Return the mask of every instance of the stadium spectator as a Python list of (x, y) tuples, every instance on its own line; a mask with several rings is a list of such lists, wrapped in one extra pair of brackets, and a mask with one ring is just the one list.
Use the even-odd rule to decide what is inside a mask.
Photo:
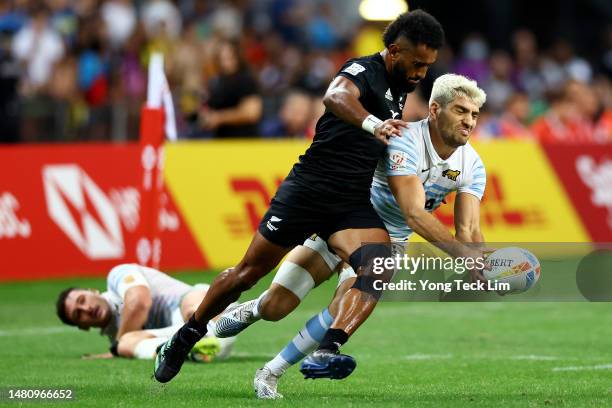
[(169, 37), (174, 39), (178, 38), (181, 32), (182, 20), (179, 10), (173, 2), (166, 0), (151, 0), (146, 3), (142, 9), (141, 14), (142, 22), (148, 35), (152, 37), (156, 37), (162, 34), (168, 35)]
[(208, 95), (205, 106), (200, 110), (200, 122), (203, 128), (212, 132), (214, 138), (253, 137), (258, 135), (258, 124), (262, 114), (262, 98), (258, 93), (257, 84), (240, 52), (239, 46), (236, 42), (224, 41), (218, 45), (216, 56), (217, 66), (217, 74), (208, 82)]
[(55, 129), (51, 120), (51, 115), (54, 111), (54, 105), (47, 92), (47, 87), (55, 66), (64, 55), (65, 51), (62, 39), (58, 32), (50, 26), (49, 19), (50, 15), (47, 7), (40, 5), (34, 9), (30, 22), (19, 30), (12, 41), (12, 52), (15, 59), (23, 66), (19, 90), (22, 97), (20, 105), (21, 126), (20, 131), (22, 139), (26, 141), (43, 140), (38, 129), (47, 129), (46, 138), (54, 138)]
[(137, 20), (136, 11), (131, 1), (127, 0), (109, 0), (101, 6), (100, 14), (107, 29), (110, 46), (114, 49), (121, 49), (133, 33), (137, 26)]
[(263, 122), (261, 128), (261, 134), (265, 137), (306, 137), (308, 133), (313, 110), (313, 99), (307, 94), (300, 91), (290, 91), (286, 97), (278, 116)]
[(527, 93), (517, 92), (509, 97), (505, 104), (505, 108), (501, 115), (481, 115), (480, 124), (477, 128), (475, 134), (475, 139), (488, 139), (497, 138), (520, 139), (530, 139), (534, 137), (529, 127), (530, 102)]
[(461, 53), (455, 62), (453, 72), (473, 79), (478, 82), (483, 82), (488, 78), (490, 70), (488, 61), (489, 53), (489, 48), (487, 42), (480, 33), (473, 33), (466, 37), (461, 48)]
[(505, 51), (497, 50), (492, 53), (489, 62), (490, 72), (489, 76), (483, 83), (483, 88), (487, 94), (488, 109), (496, 114), (502, 113), (504, 106), (515, 90), (511, 80), (511, 75), (513, 68), (513, 63), (510, 56)]
[(50, 9), (50, 24), (62, 37), (65, 43), (71, 46), (74, 45), (74, 41), (76, 40), (78, 29), (78, 17), (72, 5), (70, 0), (48, 0), (47, 3)]
[(550, 107), (547, 113), (536, 120), (530, 128), (540, 142), (554, 144), (563, 144), (586, 143), (591, 140), (591, 134), (590, 129), (579, 108), (568, 92), (568, 86), (559, 91), (549, 93)]
[(63, 43), (60, 35), (49, 23), (49, 10), (44, 6), (38, 6), (33, 13), (31, 21), (18, 32), (13, 40), (13, 53), (17, 59), (24, 65), (24, 79), (22, 91), (29, 95), (38, 91), (46, 85), (51, 75), (54, 65), (61, 59), (65, 52)]
[(597, 143), (605, 143), (612, 142), (612, 110), (605, 107), (601, 101), (599, 101), (595, 92), (591, 87), (584, 83), (576, 80), (570, 80), (566, 85), (566, 92), (569, 100), (573, 103), (580, 115), (579, 120), (584, 123), (585, 128), (588, 133), (588, 142)]
[(536, 40), (535, 35), (530, 31), (526, 29), (520, 29), (513, 34), (512, 43), (515, 61), (515, 68), (513, 74), (513, 82), (518, 90), (526, 92), (531, 100), (537, 100), (543, 98), (546, 91), (545, 82), (541, 72), (538, 46)]
[[(261, 120), (266, 123), (279, 122), (282, 104), (291, 90), (300, 89), (314, 98), (320, 97), (341, 62), (352, 56), (369, 54), (380, 46), (380, 31), (385, 23), (361, 20), (356, 8), (345, 7), (351, 0), (331, 2), (296, 0), (268, 0), (264, 2), (233, 0), (206, 2), (191, 0), (1, 0), (0, 5), (0, 30), (11, 45), (12, 59), (23, 65), (18, 83), (19, 125), (24, 141), (138, 138), (138, 119), (145, 89), (148, 58), (153, 51), (165, 54), (171, 89), (177, 106), (180, 137), (216, 136), (214, 108), (209, 123), (202, 127), (198, 121), (198, 106), (206, 95), (210, 78), (217, 75), (216, 55), (219, 45), (228, 40), (238, 43), (245, 56), (244, 65), (250, 73), (261, 102)], [(591, 30), (590, 38), (601, 38), (600, 47), (584, 48), (579, 37), (570, 43), (563, 39), (559, 31), (551, 30), (546, 38), (538, 27), (530, 26), (513, 32), (510, 50), (496, 50), (489, 56), (488, 36), (483, 33), (460, 34), (458, 51), (448, 47), (440, 51), (439, 61), (431, 70), (431, 76), (420, 85), (421, 96), (429, 95), (433, 80), (444, 73), (455, 71), (479, 80), (490, 96), (487, 116), (496, 124), (502, 122), (507, 100), (517, 91), (529, 95), (531, 122), (548, 111), (545, 95), (560, 90), (568, 80), (578, 80), (590, 85), (595, 81), (604, 85), (594, 87), (600, 105), (609, 108), (610, 90), (605, 84), (612, 71), (612, 29), (602, 26)], [(95, 75), (94, 88), (82, 75), (79, 90), (67, 92), (73, 79), (62, 77), (73, 75), (72, 66), (76, 59), (79, 72)], [(415, 99), (416, 107), (408, 107), (408, 119), (417, 120), (422, 110), (421, 100)], [(82, 37), (90, 37), (93, 30), (99, 46), (83, 45)], [(594, 139), (605, 140), (600, 125), (594, 126)], [(608, 123), (605, 108), (596, 123)], [(34, 26), (38, 31), (41, 41), (33, 41)], [(241, 124), (256, 129), (258, 120)], [(13, 71), (0, 72), (10, 82)]]
[(576, 80), (587, 83), (591, 82), (592, 76), (592, 69), (587, 61), (575, 55), (573, 47), (566, 40), (558, 40), (551, 49), (549, 58), (544, 58), (542, 65), (542, 73), (549, 89), (552, 89), (562, 85), (569, 80)]
[(17, 32), (26, 24), (28, 19), (28, 15), (22, 9), (18, 8), (13, 8), (10, 0), (2, 0), (0, 3), (0, 32), (13, 34)]

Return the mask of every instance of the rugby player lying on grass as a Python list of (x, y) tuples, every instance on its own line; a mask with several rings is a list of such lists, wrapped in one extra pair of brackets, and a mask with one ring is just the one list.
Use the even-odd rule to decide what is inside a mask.
[[(133, 264), (123, 264), (115, 267), (109, 272), (107, 279), (107, 290), (102, 293), (94, 289), (68, 288), (60, 293), (56, 304), (58, 316), (63, 323), (88, 331), (91, 327), (99, 328), (102, 335), (107, 335), (111, 343), (110, 352), (102, 354), (87, 356), (91, 358), (111, 358), (115, 356), (143, 359), (154, 359), (157, 347), (168, 339), (194, 312), (208, 289), (208, 284), (188, 285), (157, 270)], [(210, 334), (195, 345), (188, 358), (193, 361), (209, 361), (214, 358), (219, 359), (229, 357), (235, 338), (218, 339)]]
[[(480, 108), (487, 97), (475, 82), (459, 75), (447, 74), (438, 78), (434, 83), (429, 104), (429, 117), (421, 121), (410, 123), (408, 129), (403, 131), (401, 137), (391, 139), (386, 156), (379, 164), (371, 188), (371, 201), (384, 222), (393, 242), (400, 243), (403, 249), (413, 231), (443, 249), (462, 243), (484, 242), (480, 229), (480, 201), (484, 193), (486, 178), (484, 165), (476, 152), (467, 142), (476, 124)], [(278, 378), (290, 367), (316, 348), (333, 320), (342, 294), (352, 286), (356, 275), (349, 265), (341, 263), (340, 258), (330, 252), (324, 240), (314, 237), (292, 251), (279, 269), (269, 289), (258, 298), (227, 309), (217, 323), (215, 333), (217, 337), (234, 336), (259, 319), (276, 321), (281, 319), (295, 309), (310, 290), (329, 278), (335, 270), (341, 270), (335, 297), (327, 308), (309, 320), (295, 338), (272, 360), (256, 372), (254, 386), (259, 398), (277, 398), (282, 396), (276, 391)], [(452, 191), (457, 191), (454, 207), (455, 236), (431, 214)], [(302, 372), (309, 378), (311, 370), (316, 369), (307, 357), (302, 366)], [(484, 280), (480, 272), (471, 271), (473, 280)], [(472, 250), (474, 258), (483, 256), (482, 250)]]

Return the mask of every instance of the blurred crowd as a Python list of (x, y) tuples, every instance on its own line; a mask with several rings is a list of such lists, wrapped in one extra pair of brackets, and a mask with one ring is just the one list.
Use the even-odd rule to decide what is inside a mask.
[[(382, 23), (365, 22), (357, 15), (358, 0), (321, 1), (317, 0), (174, 0), (0, 0), (0, 120), (3, 124), (0, 142), (25, 142), (126, 140), (138, 138), (140, 109), (146, 97), (147, 65), (152, 52), (163, 52), (169, 82), (175, 103), (180, 138), (281, 137), (313, 138), (315, 122), (323, 112), (322, 95), (339, 66), (350, 56), (370, 54), (381, 50)], [(419, 90), (410, 96), (405, 112), (411, 120), (427, 116), (426, 100), (434, 78), (446, 72), (457, 72), (476, 79), (489, 96), (474, 138), (482, 139), (505, 138), (530, 138), (548, 142), (579, 142), (612, 143), (612, 27), (605, 41), (608, 51), (597, 61), (584, 60), (571, 44), (560, 39), (544, 50), (531, 31), (522, 28), (513, 33), (511, 50), (491, 49), (482, 34), (467, 34), (458, 50), (445, 47)]]

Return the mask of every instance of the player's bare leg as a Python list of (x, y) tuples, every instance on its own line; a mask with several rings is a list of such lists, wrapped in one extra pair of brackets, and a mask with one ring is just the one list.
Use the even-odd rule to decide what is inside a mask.
[[(370, 315), (377, 304), (380, 293), (373, 288), (374, 277), (372, 271), (372, 262), (374, 258), (391, 256), (389, 234), (383, 229), (351, 229), (338, 232), (331, 236), (328, 242), (335, 252), (350, 263), (358, 276), (353, 286), (343, 295), (339, 305), (339, 310), (330, 328), (325, 335), (318, 349), (303, 362), (301, 370), (306, 378), (325, 378), (340, 379), (350, 375), (357, 363), (349, 356), (339, 354), (339, 349)], [(388, 271), (382, 275), (377, 275), (375, 279), (390, 280), (392, 274)]]
[[(300, 303), (307, 293), (306, 289), (296, 289), (284, 282), (280, 283), (273, 282), (267, 294), (262, 298), (258, 308), (259, 313), (262, 319), (269, 321), (277, 321), (282, 319), (293, 311)], [(293, 264), (299, 266), (302, 270), (307, 271), (312, 279), (312, 287), (316, 287), (328, 279), (334, 272), (317, 252), (307, 247), (300, 246), (292, 250), (285, 262), (289, 261)]]
[[(332, 275), (334, 271), (332, 270), (338, 262), (337, 258), (332, 261), (326, 260), (315, 250), (310, 247), (301, 245), (294, 248), (283, 262), (278, 270), (270, 287), (257, 298), (228, 308), (221, 316), (215, 325), (215, 336), (221, 338), (235, 336), (260, 319), (271, 321), (279, 321), (294, 310), (311, 289), (318, 286)], [(327, 249), (327, 244), (321, 240), (311, 244), (315, 249), (319, 246), (324, 246), (328, 258), (332, 256)]]
[(258, 280), (272, 270), (290, 249), (272, 243), (265, 238), (257, 231), (242, 260), (234, 267), (223, 272), (215, 279), (195, 313), (189, 320), (167, 343), (163, 345), (156, 359), (155, 370), (155, 378), (160, 382), (168, 382), (177, 375), (184, 361), (194, 344), (206, 334), (208, 321), (224, 310), (229, 304), (238, 299), (241, 293), (256, 284)]
[[(343, 296), (340, 302), (338, 313), (333, 323), (330, 328), (342, 330), (350, 337), (369, 316), (376, 306), (378, 299), (374, 294), (367, 292), (360, 288), (352, 287)], [(348, 230), (340, 231), (332, 236), (329, 241), (334, 250), (344, 259), (350, 259), (352, 255), (362, 248), (363, 243), (385, 243), (390, 255), (390, 240), (387, 232), (381, 229), (368, 229), (366, 230)], [(367, 275), (371, 276), (372, 272), (368, 268), (372, 267), (368, 264), (372, 259), (362, 259), (360, 266), (356, 268), (355, 265), (351, 265), (360, 279)], [(365, 257), (381, 255), (378, 251), (377, 253), (365, 254)]]

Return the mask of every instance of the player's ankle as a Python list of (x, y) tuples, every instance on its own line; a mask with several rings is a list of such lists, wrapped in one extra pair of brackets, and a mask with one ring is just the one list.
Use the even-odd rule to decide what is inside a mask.
[(328, 329), (325, 335), (318, 348), (318, 350), (329, 350), (335, 352), (337, 352), (341, 346), (347, 342), (349, 337), (347, 333), (340, 329)]
[(204, 337), (207, 332), (207, 324), (198, 322), (193, 315), (179, 331), (179, 336), (182, 341), (188, 344), (194, 344)]

